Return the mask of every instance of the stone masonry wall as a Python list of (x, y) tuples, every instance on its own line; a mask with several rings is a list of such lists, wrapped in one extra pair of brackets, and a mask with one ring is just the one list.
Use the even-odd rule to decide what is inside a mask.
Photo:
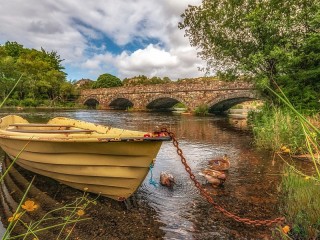
[(165, 84), (147, 85), (143, 85), (127, 87), (121, 87), (107, 88), (83, 90), (79, 99), (79, 102), (83, 104), (89, 99), (96, 99), (103, 109), (108, 109), (111, 102), (119, 98), (127, 99), (133, 103), (133, 109), (146, 109), (146, 106), (151, 102), (159, 98), (173, 98), (183, 103), (193, 110), (199, 105), (204, 104), (212, 105), (221, 99), (221, 101), (237, 97), (256, 98), (256, 94), (252, 84), (245, 82), (235, 82), (213, 81), (204, 81), (200, 83), (176, 83), (176, 82)]

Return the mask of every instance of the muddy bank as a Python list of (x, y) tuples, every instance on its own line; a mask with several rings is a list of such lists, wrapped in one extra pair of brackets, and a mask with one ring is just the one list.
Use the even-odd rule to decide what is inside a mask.
[[(97, 240), (108, 239), (161, 239), (165, 235), (160, 229), (162, 224), (157, 221), (156, 214), (153, 209), (148, 206), (146, 202), (136, 200), (134, 197), (125, 203), (116, 201), (103, 197), (99, 197), (93, 194), (89, 194), (87, 198), (93, 201), (95, 200), (96, 204), (90, 204), (81, 218), (91, 218), (88, 220), (77, 223), (72, 231), (71, 239), (93, 239)], [(43, 216), (50, 211), (71, 203), (76, 199), (83, 196), (83, 192), (77, 190), (58, 183), (52, 179), (37, 175), (22, 169), (16, 164), (10, 171), (1, 187), (2, 205), (6, 203), (6, 207), (1, 212), (1, 219), (6, 228), (9, 223), (4, 219), (8, 219), (13, 214), (27, 186), (33, 177), (36, 176), (33, 184), (28, 194), (27, 199), (32, 199), (39, 205), (38, 209), (26, 215), (23, 220), (27, 222), (39, 220)], [(40, 237), (45, 237), (52, 240), (59, 233), (59, 229), (53, 229), (37, 235)], [(24, 233), (25, 229), (21, 226), (17, 226), (13, 235)], [(64, 214), (60, 212), (52, 215), (57, 218), (59, 213)], [(71, 228), (71, 224), (66, 230), (66, 234)]]

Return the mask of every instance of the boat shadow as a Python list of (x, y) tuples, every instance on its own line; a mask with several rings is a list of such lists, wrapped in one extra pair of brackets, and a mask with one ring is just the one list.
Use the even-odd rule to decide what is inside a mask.
[[(85, 211), (85, 217), (90, 219), (82, 222), (78, 222), (73, 228), (72, 239), (94, 239), (119, 238), (123, 237), (123, 227), (132, 225), (132, 227), (126, 228), (125, 232), (134, 239), (138, 239), (143, 236), (150, 236), (156, 238), (161, 238), (164, 234), (160, 229), (160, 223), (156, 221), (155, 211), (144, 202), (142, 203), (138, 202), (134, 195), (125, 202), (121, 202), (91, 193), (87, 193), (87, 198), (96, 203), (90, 205)], [(83, 191), (77, 190), (60, 183), (50, 178), (33, 173), (14, 164), (10, 169), (0, 186), (0, 202), (1, 206), (0, 215), (3, 226), (7, 228), (9, 224), (8, 219), (13, 215), (19, 204), (27, 188), (34, 176), (34, 181), (27, 194), (26, 199), (32, 199), (39, 207), (34, 211), (23, 215), (23, 221), (27, 223), (33, 222), (40, 219), (49, 212), (55, 209), (62, 208), (68, 204), (83, 196)], [(51, 239), (55, 239), (59, 233), (61, 228), (54, 228), (36, 235), (40, 239), (44, 238)], [(13, 235), (25, 233), (27, 229), (19, 223), (14, 228)], [(4, 157), (1, 168), (1, 174), (4, 173), (11, 162), (8, 157)], [(61, 212), (52, 212), (47, 217), (57, 218), (61, 218)], [(72, 228), (72, 224), (65, 229), (64, 235)]]

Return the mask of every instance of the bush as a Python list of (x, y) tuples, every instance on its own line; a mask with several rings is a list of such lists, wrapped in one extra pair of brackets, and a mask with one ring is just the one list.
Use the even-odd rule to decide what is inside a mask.
[(320, 210), (320, 194), (318, 182), (308, 176), (304, 177), (295, 173), (289, 168), (284, 175), (282, 181), (281, 188), (285, 197), (283, 200), (283, 205), (282, 209), (283, 213), (286, 217), (286, 220), (292, 224), (292, 229), (290, 232), (290, 236), (293, 239), (319, 239), (320, 235), (320, 220), (319, 216)]
[(279, 150), (282, 146), (286, 146), (293, 153), (299, 150), (303, 146), (305, 146), (305, 138), (302, 127), (296, 115), (287, 109), (275, 107), (270, 107), (266, 106), (259, 112), (250, 112), (248, 117), (249, 123), (252, 127), (253, 132), (254, 136), (254, 140), (257, 147), (266, 149), (275, 150)]
[(200, 115), (203, 116), (208, 115), (209, 111), (209, 109), (208, 105), (204, 104), (202, 105), (201, 105), (197, 107), (196, 108), (194, 112), (196, 115)]
[(186, 105), (180, 102), (176, 104), (172, 107), (175, 108), (187, 108)]
[(34, 107), (38, 106), (38, 101), (35, 99), (29, 98), (27, 98), (21, 101), (21, 105), (27, 107)]
[(4, 104), (7, 106), (19, 106), (20, 105), (20, 101), (17, 99), (7, 99), (6, 103)]
[(122, 86), (122, 83), (120, 79), (110, 74), (106, 74), (108, 73), (104, 74), (103, 74), (98, 77), (97, 81), (93, 84), (93, 88), (106, 88)]

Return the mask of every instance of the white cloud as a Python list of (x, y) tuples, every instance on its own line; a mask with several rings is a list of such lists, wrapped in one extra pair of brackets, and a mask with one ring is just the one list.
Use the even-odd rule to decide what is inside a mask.
[[(197, 68), (197, 64), (199, 64), (199, 60), (195, 58), (192, 58), (193, 62), (186, 58), (190, 53), (194, 55), (193, 49), (188, 48), (167, 51), (151, 44), (144, 49), (141, 49), (136, 51), (130, 55), (125, 52), (116, 58), (116, 65), (119, 70), (119, 74), (123, 77), (130, 76), (136, 76), (140, 74), (151, 76), (157, 76), (161, 77), (168, 76), (172, 78), (172, 79), (176, 79), (190, 76), (190, 74), (195, 77), (195, 74), (191, 74), (191, 72), (196, 72)], [(182, 60), (187, 60), (186, 63)]]
[[(192, 77), (202, 75), (196, 68), (205, 64), (196, 57), (196, 50), (190, 46), (188, 40), (184, 36), (184, 32), (177, 27), (181, 14), (189, 4), (195, 5), (200, 4), (202, 0), (181, 0), (177, 1), (169, 0), (135, 0), (131, 1), (121, 0), (116, 1), (104, 0), (87, 1), (83, 0), (58, 0), (54, 1), (46, 0), (39, 1), (33, 0), (11, 0), (1, 2), (0, 15), (0, 44), (9, 41), (16, 41), (27, 47), (39, 49), (43, 47), (48, 51), (57, 51), (69, 69), (73, 69), (73, 72), (69, 72), (69, 77), (73, 79), (82, 77), (96, 79), (99, 75), (108, 71), (113, 71), (122, 78), (142, 74), (149, 76), (168, 76), (173, 79), (185, 77)], [(128, 52), (125, 48), (117, 54), (105, 51), (110, 49), (107, 43), (99, 42), (99, 47), (92, 40), (102, 41), (105, 35), (121, 47), (125, 47), (129, 43), (140, 41), (147, 43), (142, 48)], [(78, 76), (74, 71), (77, 67), (83, 76)], [(154, 39), (159, 40), (159, 44), (155, 44)], [(147, 42), (153, 38), (153, 44)]]

